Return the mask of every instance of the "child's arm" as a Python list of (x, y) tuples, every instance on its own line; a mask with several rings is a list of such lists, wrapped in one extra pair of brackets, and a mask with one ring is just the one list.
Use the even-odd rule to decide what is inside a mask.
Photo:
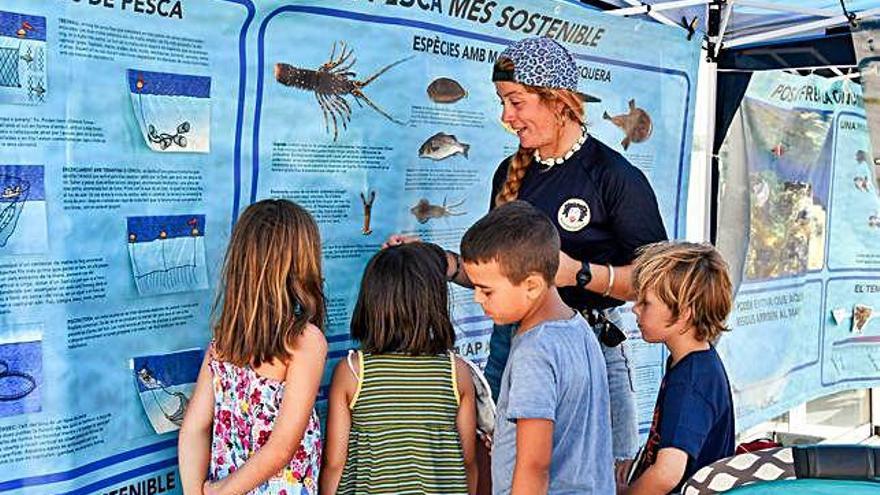
[(467, 479), (468, 493), (473, 495), (477, 492), (478, 474), (478, 467), (476, 461), (476, 409), (475, 392), (469, 366), (463, 362), (460, 358), (456, 357), (456, 380), (460, 398), (456, 424), (459, 434)]
[(211, 485), (211, 493), (226, 494), (239, 494), (246, 493), (263, 483), (282, 469), (291, 459), (299, 447), (311, 416), (321, 380), (327, 353), (327, 342), (320, 330), (312, 324), (308, 324), (303, 333), (293, 343), (290, 362), (287, 367), (284, 392), (278, 415), (268, 441), (239, 469), (226, 478)]
[(651, 466), (628, 488), (621, 494), (630, 495), (665, 495), (676, 487), (684, 475), (688, 459), (688, 454), (681, 450), (673, 447), (659, 449), (657, 461)]
[(542, 419), (522, 418), (517, 421), (516, 442), (516, 460), (513, 475), (511, 495), (524, 495), (547, 494), (549, 487), (549, 473), (552, 455), (554, 422), (550, 420)]
[(184, 419), (179, 432), (178, 448), (179, 468), (183, 492), (187, 494), (202, 494), (202, 488), (207, 476), (210, 462), (213, 418), (214, 409), (212, 379), (212, 375), (209, 364), (211, 351), (209, 347), (201, 367), (194, 392), (187, 407)]
[[(347, 458), (348, 450), (348, 442), (351, 424), (351, 414), (349, 405), (357, 389), (357, 381), (344, 358), (335, 366), (329, 394), (327, 428), (324, 446), (324, 457), (320, 475), (320, 487), (319, 492), (323, 495), (335, 495), (338, 487)], [(358, 368), (359, 360), (357, 356), (353, 356), (352, 365)]]

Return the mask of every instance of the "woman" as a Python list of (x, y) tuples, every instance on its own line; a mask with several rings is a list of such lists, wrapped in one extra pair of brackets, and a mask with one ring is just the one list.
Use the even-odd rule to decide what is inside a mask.
[[(620, 317), (617, 307), (634, 297), (631, 281), (631, 263), (639, 246), (667, 239), (654, 193), (644, 174), (618, 153), (588, 134), (585, 126), (583, 101), (599, 101), (577, 92), (578, 69), (571, 54), (554, 40), (544, 37), (523, 39), (509, 46), (499, 57), (493, 69), (493, 80), (503, 107), (502, 122), (517, 133), (520, 143), (518, 151), (500, 164), (494, 175), (490, 208), (516, 199), (525, 200), (549, 216), (558, 228), (561, 239), (560, 266), (555, 280), (564, 301), (587, 317), (601, 342), (607, 365), (611, 400), (614, 455), (618, 461), (632, 459), (639, 448), (632, 366), (621, 343), (625, 336), (619, 329)], [(511, 327), (495, 327), (490, 342), (490, 354), (485, 373), (496, 397), (509, 350)], [(457, 254), (447, 251), (450, 278), (461, 285), (470, 286)], [(393, 235), (389, 244), (407, 242), (412, 238)]]

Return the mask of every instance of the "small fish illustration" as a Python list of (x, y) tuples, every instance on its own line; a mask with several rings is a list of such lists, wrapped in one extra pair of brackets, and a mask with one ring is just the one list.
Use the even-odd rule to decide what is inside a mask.
[(458, 141), (456, 136), (438, 132), (423, 143), (419, 149), (419, 157), (439, 161), (459, 153), (468, 159), (470, 145)]
[(454, 79), (444, 77), (440, 77), (431, 82), (427, 89), (427, 93), (430, 99), (436, 103), (454, 103), (467, 96), (467, 91)]
[(34, 59), (30, 52), (30, 50), (23, 55), (20, 56), (21, 60), (22, 60), (27, 63), (31, 63)]
[(867, 162), (868, 160), (868, 156), (865, 150), (857, 150), (855, 156), (856, 161), (861, 164)]
[(39, 81), (38, 81), (36, 85), (29, 88), (29, 90), (35, 94), (38, 98), (42, 98), (42, 97), (46, 92), (46, 90)]
[(772, 155), (777, 158), (781, 158), (784, 154), (786, 150), (786, 149), (782, 143), (776, 145), (770, 150)]
[(870, 180), (868, 176), (855, 176), (853, 180), (855, 188), (859, 190), (864, 192), (868, 192), (869, 188)]
[(631, 143), (639, 143), (645, 141), (651, 136), (653, 129), (652, 121), (649, 114), (643, 109), (636, 106), (635, 99), (630, 99), (628, 103), (629, 113), (610, 116), (607, 111), (603, 113), (603, 119), (608, 120), (625, 132), (625, 136), (621, 143), (625, 151)]
[(880, 215), (876, 214), (874, 214), (868, 217), (868, 226), (874, 228), (880, 228)]

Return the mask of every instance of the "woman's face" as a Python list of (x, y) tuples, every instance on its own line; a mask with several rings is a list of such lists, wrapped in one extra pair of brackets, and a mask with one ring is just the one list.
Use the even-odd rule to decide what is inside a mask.
[(520, 141), (520, 145), (525, 148), (537, 149), (542, 156), (552, 156), (558, 144), (559, 129), (557, 112), (536, 93), (528, 92), (522, 84), (511, 82), (503, 81), (494, 83), (503, 108), (501, 120), (515, 131)]

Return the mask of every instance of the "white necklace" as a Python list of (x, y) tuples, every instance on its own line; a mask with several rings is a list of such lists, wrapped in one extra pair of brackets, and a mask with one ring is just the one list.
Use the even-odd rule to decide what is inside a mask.
[(582, 132), (580, 137), (566, 153), (561, 157), (542, 159), (539, 151), (535, 148), (533, 155), (536, 160), (547, 168), (543, 171), (546, 171), (556, 165), (562, 164), (581, 148), (585, 142), (587, 137), (587, 130), (583, 125), (581, 128)]

